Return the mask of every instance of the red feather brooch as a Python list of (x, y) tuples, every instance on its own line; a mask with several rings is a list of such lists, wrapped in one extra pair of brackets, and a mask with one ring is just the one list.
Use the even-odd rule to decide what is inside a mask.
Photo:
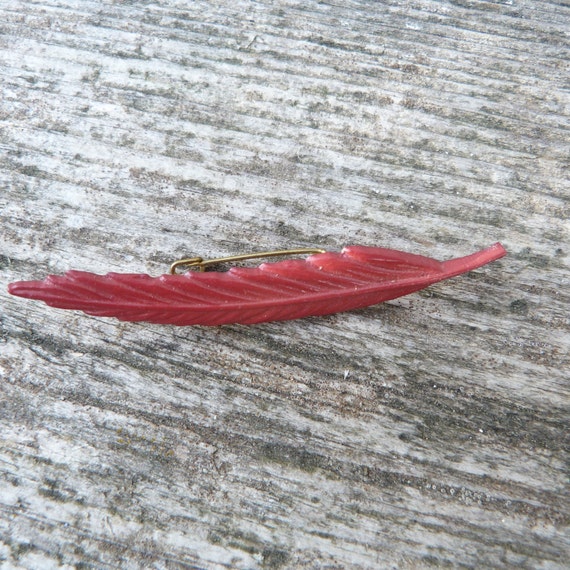
[[(143, 274), (110, 273), (101, 275), (71, 269), (62, 276), (49, 275), (44, 281), (21, 281), (10, 284), (7, 289), (12, 295), (41, 300), (53, 307), (80, 310), (90, 315), (112, 317), (127, 321), (146, 321), (154, 323), (181, 325), (219, 325), (231, 323), (248, 324), (323, 315), (365, 307), (415, 292), (437, 282), (469, 271), (505, 256), (507, 251), (497, 242), (488, 249), (460, 258), (442, 262), (426, 257), (388, 249), (359, 246), (347, 246), (340, 253), (309, 249), (269, 252), (205, 261), (201, 258), (184, 259), (173, 263), (169, 274), (153, 277)], [(308, 258), (263, 264), (257, 267), (234, 267), (226, 272), (204, 272), (205, 268), (213, 264), (254, 258), (312, 253)], [(201, 270), (176, 274), (177, 266), (195, 266)]]

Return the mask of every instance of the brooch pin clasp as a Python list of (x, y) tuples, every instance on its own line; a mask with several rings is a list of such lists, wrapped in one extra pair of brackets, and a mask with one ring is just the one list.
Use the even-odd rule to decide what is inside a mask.
[(318, 248), (298, 248), (296, 249), (269, 251), (231, 256), (227, 257), (205, 260), (201, 257), (186, 258), (178, 260), (172, 263), (169, 270), (170, 274), (176, 274), (179, 267), (184, 266), (191, 268), (198, 268), (199, 271), (205, 271), (207, 267), (218, 264), (270, 257), (310, 254), (325, 253), (326, 250)]

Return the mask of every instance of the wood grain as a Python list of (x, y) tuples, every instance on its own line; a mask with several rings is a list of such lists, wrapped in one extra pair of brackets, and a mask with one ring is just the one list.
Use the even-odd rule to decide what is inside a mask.
[[(563, 568), (570, 556), (568, 465), (569, 373), (569, 110), (568, 79), (570, 7), (561, 1), (267, 2), (145, 2), (69, 0), (0, 1), (0, 271), (2, 306), (0, 337), (1, 408), (0, 559), (6, 568), (413, 568), (424, 567)], [(467, 254), (501, 240), (510, 255), (492, 265), (401, 300), (345, 314), (253, 326), (181, 327), (125, 323), (50, 308), (7, 295), (6, 284), (71, 269), (163, 273), (171, 260), (187, 255), (222, 256), (259, 250), (315, 246), (337, 251), (349, 243), (388, 247), (444, 259)]]

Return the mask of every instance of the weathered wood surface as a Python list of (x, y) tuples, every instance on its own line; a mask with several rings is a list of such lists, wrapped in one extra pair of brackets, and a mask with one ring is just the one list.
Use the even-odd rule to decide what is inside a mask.
[[(568, 360), (569, 146), (568, 79), (570, 8), (562, 1), (268, 2), (147, 2), (68, 0), (0, 1), (0, 199), (2, 330), (0, 349), (1, 399), (0, 557), (6, 568), (381, 568), (452, 567), (563, 568), (570, 557), (568, 471), (569, 366)], [(339, 249), (347, 243), (385, 246), (445, 259), (470, 253), (500, 239), (511, 255), (493, 265), (390, 304), (336, 316), (254, 326), (174, 327), (122, 323), (54, 309), (7, 295), (6, 283), (75, 269), (162, 273), (170, 261), (188, 253), (216, 256), (266, 249), (311, 246)]]

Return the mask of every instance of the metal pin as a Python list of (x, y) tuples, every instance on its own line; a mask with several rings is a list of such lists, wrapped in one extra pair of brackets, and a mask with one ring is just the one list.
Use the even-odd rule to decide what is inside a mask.
[(270, 251), (237, 255), (209, 260), (205, 260), (200, 257), (186, 258), (178, 260), (171, 264), (169, 272), (174, 275), (179, 267), (184, 266), (191, 268), (197, 268), (201, 271), (205, 271), (207, 267), (217, 264), (269, 257), (296, 255), (324, 253), (326, 250), (318, 248), (298, 248), (298, 249)]

